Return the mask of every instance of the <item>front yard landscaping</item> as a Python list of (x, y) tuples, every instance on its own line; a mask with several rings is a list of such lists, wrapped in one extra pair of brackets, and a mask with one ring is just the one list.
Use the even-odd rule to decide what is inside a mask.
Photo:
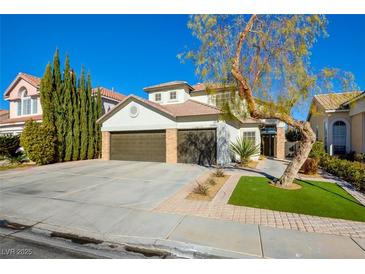
[(255, 177), (243, 176), (239, 181), (230, 198), (228, 203), (234, 205), (274, 210), (325, 217), (337, 218), (365, 222), (365, 207), (339, 186), (333, 183), (297, 180), (294, 182), (302, 187), (296, 190), (288, 190), (275, 187), (269, 184), (270, 179), (263, 177)]

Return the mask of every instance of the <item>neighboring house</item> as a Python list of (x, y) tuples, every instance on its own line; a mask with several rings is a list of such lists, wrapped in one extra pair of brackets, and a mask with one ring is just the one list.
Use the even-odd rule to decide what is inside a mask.
[(4, 120), (7, 120), (9, 117), (9, 111), (7, 110), (0, 109), (0, 122)]
[(323, 142), (327, 151), (332, 155), (347, 153), (354, 151), (358, 153), (365, 153), (365, 92), (357, 91), (350, 92), (325, 94), (323, 94), (314, 96), (311, 105), (309, 114), (307, 118), (316, 134), (318, 140)]
[[(192, 86), (183, 81), (174, 81), (144, 88), (144, 91), (148, 93), (148, 100), (132, 95), (128, 96), (113, 109), (101, 117), (98, 122), (102, 124), (102, 134), (103, 138), (102, 151), (103, 159), (149, 161), (175, 163), (179, 162), (186, 163), (209, 164), (226, 164), (232, 162), (232, 157), (229, 146), (239, 135), (252, 140), (255, 144), (260, 145), (263, 154), (279, 158), (284, 158), (285, 134), (284, 124), (273, 120), (260, 120), (250, 119), (230, 121), (223, 121), (219, 105), (222, 100), (229, 97), (231, 92), (223, 88), (215, 88), (214, 94), (208, 93), (204, 84)], [(254, 156), (256, 160), (259, 155)]]
[[(42, 110), (39, 92), (39, 87), (41, 79), (35, 76), (23, 73), (19, 73), (4, 93), (4, 99), (8, 101), (10, 106), (9, 115), (6, 119), (0, 119), (0, 135), (9, 134), (14, 135), (22, 132), (25, 122), (29, 120), (40, 121), (42, 120)], [(103, 114), (108, 111), (122, 100), (125, 96), (119, 93), (100, 87), (103, 104)]]

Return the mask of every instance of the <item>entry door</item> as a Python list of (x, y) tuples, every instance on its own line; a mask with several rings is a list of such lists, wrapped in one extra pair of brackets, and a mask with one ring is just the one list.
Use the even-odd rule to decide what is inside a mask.
[(262, 154), (266, 156), (273, 157), (274, 157), (274, 145), (275, 135), (268, 134), (266, 135), (262, 135), (262, 144), (261, 146), (262, 150)]

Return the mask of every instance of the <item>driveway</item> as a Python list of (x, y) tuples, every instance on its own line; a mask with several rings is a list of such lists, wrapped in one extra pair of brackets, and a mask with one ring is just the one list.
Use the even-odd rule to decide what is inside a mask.
[(0, 190), (3, 199), (9, 197), (17, 197), (26, 199), (39, 198), (55, 201), (59, 200), (80, 203), (94, 204), (139, 209), (152, 209), (192, 180), (200, 175), (206, 170), (202, 167), (182, 164), (172, 165), (163, 163), (120, 161), (110, 161), (92, 160), (57, 164), (19, 171), (0, 173)]

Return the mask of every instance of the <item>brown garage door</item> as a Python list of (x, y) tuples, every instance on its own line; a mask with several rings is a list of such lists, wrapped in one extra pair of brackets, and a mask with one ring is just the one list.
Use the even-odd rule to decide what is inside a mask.
[(193, 129), (195, 130), (190, 129), (188, 130), (178, 130), (178, 163), (192, 163), (202, 165), (211, 165), (216, 163), (216, 129)]
[(165, 131), (138, 131), (136, 132), (119, 132), (111, 133), (110, 152), (110, 159), (114, 160), (147, 161), (156, 162), (166, 162), (166, 146)]

